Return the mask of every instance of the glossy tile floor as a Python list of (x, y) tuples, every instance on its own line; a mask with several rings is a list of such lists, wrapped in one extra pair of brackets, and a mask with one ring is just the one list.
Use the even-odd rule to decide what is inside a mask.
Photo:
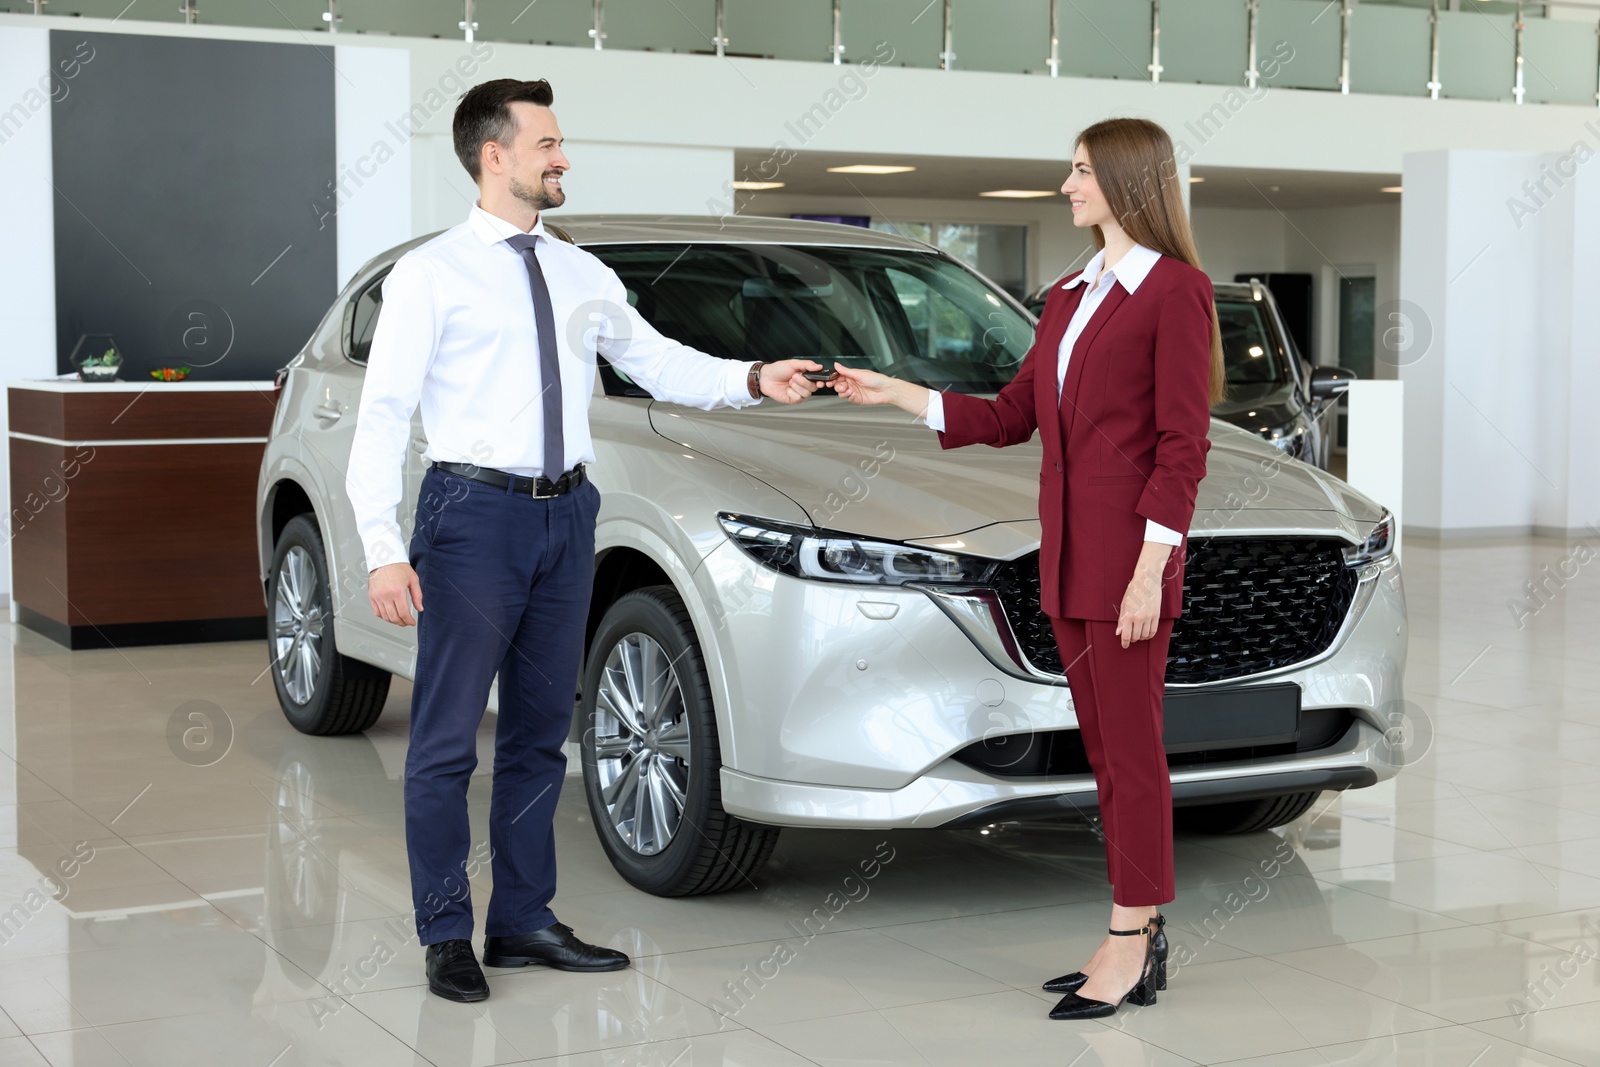
[[(609, 868), (589, 826), (577, 778), (569, 778), (558, 818), (562, 877), (556, 912), (586, 937), (632, 952), (637, 966), (621, 974), (491, 973), (492, 999), (470, 1007), (429, 997), (410, 927), (401, 809), (408, 687), (397, 684), (380, 726), (365, 737), (313, 740), (285, 726), (255, 644), (69, 652), (12, 625), (0, 630), (0, 1065), (312, 1064), (857, 1065), (1411, 1064), (1462, 1067), (1600, 1062), (1600, 561), (1557, 542), (1510, 541), (1462, 546), (1407, 544), (1405, 569), (1412, 608), (1409, 767), (1390, 785), (1322, 799), (1309, 815), (1278, 833), (1178, 839), (1179, 899), (1167, 909), (1178, 969), (1157, 1005), (1096, 1023), (1049, 1023), (1039, 981), (1077, 966), (1096, 944), (1108, 913), (1100, 845), (1084, 827), (1010, 824), (985, 831), (864, 833), (788, 831), (756, 887), (712, 899), (660, 900), (631, 890)], [(885, 840), (894, 858), (826, 924), (800, 925)], [(476, 839), (484, 838), (488, 781), (474, 784)], [(1547, 584), (1541, 600), (1527, 600), (1527, 581)]]

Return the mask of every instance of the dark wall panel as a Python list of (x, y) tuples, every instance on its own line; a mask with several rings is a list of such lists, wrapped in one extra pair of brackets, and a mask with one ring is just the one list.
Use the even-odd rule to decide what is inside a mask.
[(52, 65), (81, 54), (84, 41), (95, 50), (72, 93), (52, 103), (55, 258), (58, 371), (71, 372), (70, 355), (82, 334), (112, 334), (124, 354), (123, 380), (147, 380), (155, 367), (188, 365), (196, 379), (266, 380), (301, 348), (337, 293), (336, 230), (330, 217), (321, 225), (310, 205), (324, 200), (335, 174), (335, 74), (332, 48), (306, 45), (51, 31)]

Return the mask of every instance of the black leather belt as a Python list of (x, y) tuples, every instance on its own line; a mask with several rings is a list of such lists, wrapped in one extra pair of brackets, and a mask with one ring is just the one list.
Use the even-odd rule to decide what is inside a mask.
[(511, 474), (503, 471), (462, 463), (436, 461), (431, 465), (436, 469), (501, 489), (510, 488), (516, 495), (529, 495), (537, 500), (562, 495), (575, 489), (586, 480), (584, 465), (579, 464), (553, 481), (543, 476), (536, 478)]

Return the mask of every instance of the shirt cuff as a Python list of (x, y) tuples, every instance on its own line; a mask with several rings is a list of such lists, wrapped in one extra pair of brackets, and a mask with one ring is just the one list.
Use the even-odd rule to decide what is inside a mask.
[(397, 525), (389, 529), (381, 530), (364, 540), (363, 547), (368, 574), (380, 567), (396, 563), (409, 563), (409, 557)]
[(1147, 519), (1144, 540), (1174, 546), (1181, 544), (1183, 536), (1178, 532)]
[(749, 391), (748, 378), (752, 361), (741, 360), (732, 363), (729, 369), (729, 378), (726, 384), (725, 394), (728, 405), (737, 408), (751, 406), (759, 403), (762, 398), (752, 398)]
[(937, 390), (929, 390), (929, 396), (928, 405), (923, 417), (927, 426), (936, 431), (943, 432), (945, 428), (945, 423), (941, 392)]

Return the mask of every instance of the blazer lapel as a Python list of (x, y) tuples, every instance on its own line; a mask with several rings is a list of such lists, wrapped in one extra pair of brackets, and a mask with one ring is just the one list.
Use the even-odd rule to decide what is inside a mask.
[[(1035, 382), (1036, 397), (1047, 402), (1036, 404), (1036, 410), (1041, 413), (1059, 407), (1057, 384), (1059, 372), (1059, 350), (1067, 328), (1081, 301), (1085, 286), (1080, 284), (1069, 289), (1066, 299), (1060, 303), (1051, 318), (1041, 323), (1034, 342), (1039, 346), (1040, 370)], [(1052, 426), (1045, 418), (1040, 418), (1041, 438), (1048, 456), (1061, 457), (1064, 451), (1059, 432), (1059, 422)]]
[(1060, 402), (1063, 443), (1069, 438), (1077, 410), (1077, 394), (1085, 370), (1086, 356), (1099, 332), (1121, 304), (1126, 296), (1126, 291), (1119, 282), (1113, 281), (1108, 292), (1075, 343), (1071, 353), (1061, 394)]

